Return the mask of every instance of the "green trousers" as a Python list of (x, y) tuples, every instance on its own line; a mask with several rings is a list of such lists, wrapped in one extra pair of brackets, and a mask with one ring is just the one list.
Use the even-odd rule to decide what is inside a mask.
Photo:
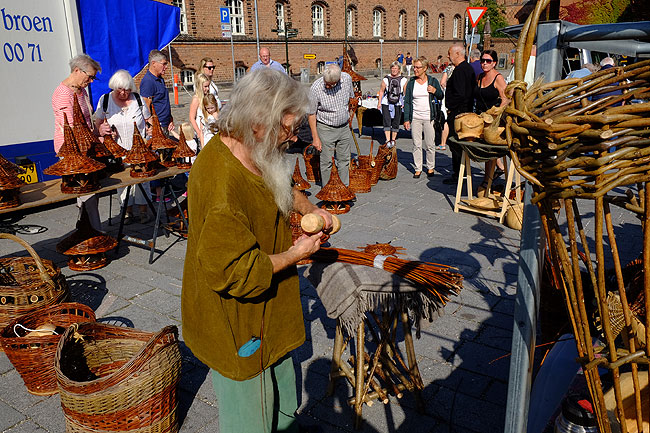
[(251, 433), (298, 432), (298, 424), (294, 414), (297, 408), (296, 380), (292, 357), (288, 354), (254, 378), (243, 381), (236, 381), (223, 376), (215, 370), (211, 370), (213, 385), (216, 394), (219, 411), (219, 425), (220, 433)]

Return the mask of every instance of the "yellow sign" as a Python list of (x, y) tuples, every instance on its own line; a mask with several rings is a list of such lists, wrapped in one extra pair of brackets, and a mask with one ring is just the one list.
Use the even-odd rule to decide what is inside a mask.
[(18, 177), (22, 179), (25, 183), (29, 184), (38, 183), (38, 174), (35, 167), (34, 162), (29, 164), (21, 165), (22, 168), (26, 170), (24, 174), (18, 174)]
[(316, 59), (316, 55), (314, 54), (304, 54), (303, 57), (305, 59)]

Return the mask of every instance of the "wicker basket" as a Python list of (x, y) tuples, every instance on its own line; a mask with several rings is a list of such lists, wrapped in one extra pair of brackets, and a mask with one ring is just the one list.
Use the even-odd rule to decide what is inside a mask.
[(303, 155), (305, 160), (306, 172), (306, 177), (309, 182), (321, 182), (320, 163), (320, 152), (317, 151), (313, 145), (310, 145), (305, 147), (303, 151)]
[(384, 163), (384, 159), (379, 156), (379, 151), (377, 157), (373, 156), (373, 142), (371, 139), (370, 151), (369, 155), (358, 155), (358, 161), (359, 167), (363, 169), (371, 169), (371, 186), (377, 185)]
[[(7, 356), (22, 378), (29, 392), (36, 395), (49, 395), (57, 393), (57, 385), (54, 367), (54, 359), (58, 342), (61, 337), (60, 334), (37, 336), (25, 336), (28, 332), (24, 328), (35, 330), (46, 324), (50, 324), (59, 327), (66, 328), (73, 323), (95, 321), (94, 311), (88, 306), (77, 303), (62, 303), (37, 310), (13, 320), (0, 332), (0, 343)], [(25, 328), (18, 327), (14, 330), (15, 325), (21, 325)]]
[(385, 180), (391, 180), (396, 178), (398, 170), (397, 151), (395, 146), (389, 149), (385, 144), (379, 147), (378, 154), (378, 158), (382, 157), (381, 158), (383, 162), (380, 175), (380, 179)]
[(31, 257), (16, 257), (0, 258), (0, 327), (4, 327), (14, 319), (38, 309), (62, 302), (68, 297), (69, 291), (65, 278), (57, 267), (51, 261), (41, 260), (31, 246), (23, 240), (13, 235), (6, 233), (0, 233), (0, 239), (7, 239), (18, 243), (27, 250)]
[[(636, 299), (623, 265), (626, 261), (619, 253), (619, 246), (629, 241), (616, 236), (610, 205), (617, 205), (639, 217), (642, 221), (635, 235), (644, 240), (641, 253), (643, 270), (650, 271), (650, 141), (650, 104), (627, 103), (623, 106), (614, 106), (623, 101), (650, 94), (650, 62), (644, 61), (621, 68), (606, 69), (579, 79), (566, 79), (544, 84), (540, 79), (527, 89), (523, 79), (540, 15), (550, 0), (541, 0), (524, 26), (518, 43), (515, 67), (515, 80), (509, 83), (506, 93), (513, 92), (513, 101), (506, 107), (505, 132), (513, 162), (519, 171), (533, 186), (533, 202), (538, 205), (549, 249), (553, 274), (560, 276), (560, 286), (575, 337), (579, 362), (583, 369), (600, 432), (607, 433), (621, 428), (621, 420), (632, 419), (632, 424), (641, 430), (648, 421), (640, 402), (647, 389), (643, 390), (639, 380), (649, 361), (650, 333), (640, 331), (639, 323), (647, 326), (650, 322), (648, 312), (634, 307)], [(606, 402), (599, 368), (610, 369), (615, 397)], [(593, 346), (594, 324), (600, 322), (603, 346)], [(619, 378), (626, 369), (632, 376), (632, 389), (626, 389)], [(646, 280), (641, 293), (650, 300), (650, 286)], [(585, 215), (593, 215), (593, 223), (582, 222)], [(617, 96), (609, 92), (624, 89), (630, 90)], [(596, 102), (589, 98), (600, 94), (605, 96)], [(631, 406), (625, 403), (627, 396), (633, 400)], [(564, 206), (560, 209), (554, 205), (559, 201)], [(613, 273), (605, 268), (613, 264)]]
[(349, 188), (351, 192), (358, 193), (367, 193), (371, 191), (371, 185), (373, 174), (373, 169), (360, 168), (358, 161), (352, 160), (350, 164), (349, 179)]
[(178, 431), (177, 406), (177, 387), (181, 372), (181, 356), (178, 343), (178, 332), (176, 326), (167, 326), (156, 334), (98, 323), (80, 323), (70, 326), (59, 341), (55, 359), (55, 369), (63, 411), (66, 421), (66, 431), (70, 433), (87, 432), (110, 432), (165, 433)]

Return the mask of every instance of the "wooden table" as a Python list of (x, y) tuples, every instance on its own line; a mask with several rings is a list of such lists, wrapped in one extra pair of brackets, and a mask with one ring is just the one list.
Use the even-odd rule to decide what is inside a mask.
[[(152, 241), (147, 241), (131, 236), (123, 236), (123, 229), (128, 203), (128, 193), (127, 199), (122, 206), (117, 239), (118, 239), (117, 252), (122, 238), (130, 243), (151, 248), (149, 263), (152, 263), (161, 216), (165, 207), (164, 198), (166, 190), (170, 192), (176, 205), (180, 209), (179, 202), (169, 182), (171, 178), (179, 174), (187, 173), (189, 169), (172, 168), (160, 168), (154, 176), (143, 178), (131, 178), (129, 169), (114, 173), (100, 181), (101, 188), (90, 193), (74, 194), (61, 193), (61, 178), (38, 183), (25, 185), (20, 188), (20, 196), (21, 204), (16, 207), (5, 209), (0, 209), (0, 214), (29, 210), (34, 210), (40, 207), (88, 195), (109, 192), (125, 187), (130, 188), (136, 185), (142, 189), (145, 198), (152, 212), (155, 216), (154, 231)], [(144, 191), (142, 184), (153, 180), (161, 180), (163, 190), (161, 199), (156, 208)], [(181, 210), (180, 214), (187, 228), (187, 222)]]

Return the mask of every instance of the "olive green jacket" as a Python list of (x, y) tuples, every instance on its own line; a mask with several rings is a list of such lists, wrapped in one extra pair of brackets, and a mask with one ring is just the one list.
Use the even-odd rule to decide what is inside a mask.
[[(305, 333), (296, 266), (274, 275), (269, 255), (288, 250), (292, 246), (291, 232), (287, 221), (278, 210), (271, 192), (260, 177), (247, 170), (216, 135), (200, 153), (191, 170), (188, 183), (189, 229), (182, 288), (182, 333), (186, 344), (201, 361), (224, 376), (236, 380), (250, 379), (304, 342)], [(237, 350), (254, 336), (262, 338), (262, 347), (246, 359), (237, 355)]]

